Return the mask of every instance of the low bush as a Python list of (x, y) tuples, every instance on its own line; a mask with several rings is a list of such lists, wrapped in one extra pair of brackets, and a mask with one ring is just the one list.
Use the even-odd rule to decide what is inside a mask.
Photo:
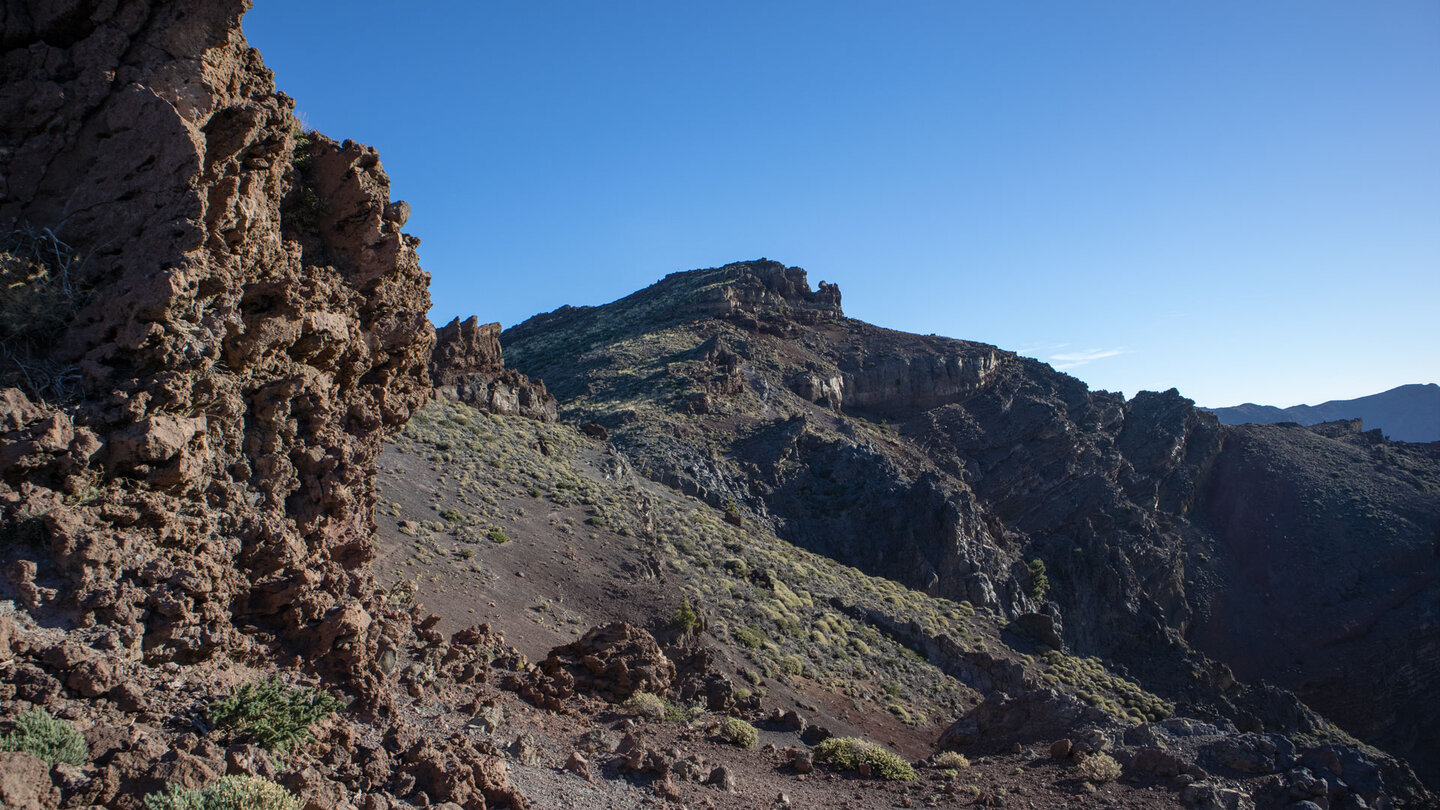
[(1088, 780), (1095, 783), (1104, 783), (1113, 781), (1121, 776), (1121, 767), (1115, 759), (1106, 753), (1101, 752), (1089, 755), (1079, 762), (1079, 768)]
[(934, 756), (932, 760), (934, 767), (944, 769), (965, 769), (971, 767), (968, 758), (956, 751), (944, 751)]
[(835, 737), (821, 742), (815, 749), (815, 760), (839, 770), (869, 771), (872, 777), (886, 780), (911, 781), (917, 778), (913, 767), (898, 755), (876, 744), (854, 737)]
[(766, 637), (760, 630), (750, 626), (744, 626), (734, 630), (732, 634), (736, 641), (745, 647), (752, 649), (757, 649), (765, 645)]
[(652, 719), (664, 718), (670, 708), (670, 705), (663, 697), (647, 692), (636, 692), (622, 704), (625, 710), (636, 715)]
[(73, 765), (85, 765), (90, 752), (84, 738), (68, 721), (55, 718), (43, 709), (34, 709), (18, 717), (12, 730), (0, 738), (0, 751), (22, 752), (32, 754), (52, 766), (61, 763)]
[(164, 792), (150, 794), (144, 798), (144, 807), (148, 810), (301, 810), (303, 805), (298, 798), (276, 783), (258, 776), (226, 776), (201, 790), (181, 788), (171, 782)]
[(250, 739), (269, 751), (278, 752), (308, 738), (310, 725), (339, 709), (342, 702), (324, 692), (307, 688), (289, 688), (276, 675), (260, 681), (244, 684), (233, 694), (212, 703), (208, 713), (212, 724), (219, 729), (231, 730), (236, 735)]
[(726, 741), (742, 748), (750, 749), (755, 747), (758, 743), (758, 731), (754, 726), (742, 719), (731, 717), (725, 719), (719, 728), (719, 736)]
[(780, 664), (781, 669), (784, 673), (793, 677), (798, 677), (803, 675), (805, 671), (805, 659), (801, 656), (797, 654), (793, 654), (785, 656), (781, 659)]

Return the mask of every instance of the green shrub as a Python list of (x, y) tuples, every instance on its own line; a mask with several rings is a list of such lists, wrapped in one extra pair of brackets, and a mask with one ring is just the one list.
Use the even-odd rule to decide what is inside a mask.
[(798, 677), (804, 674), (805, 668), (805, 659), (796, 653), (783, 657), (780, 662), (781, 670), (792, 677)]
[(43, 760), (51, 766), (61, 763), (76, 765), (86, 764), (89, 752), (84, 737), (67, 721), (55, 718), (45, 710), (37, 708), (19, 716), (12, 731), (0, 738), (0, 750), (29, 753)]
[(747, 648), (756, 649), (764, 645), (766, 639), (763, 633), (757, 629), (749, 626), (744, 626), (733, 631), (733, 635), (736, 641)]
[(1115, 759), (1106, 753), (1101, 752), (1089, 755), (1079, 762), (1079, 768), (1089, 781), (1096, 783), (1104, 783), (1113, 781), (1121, 776), (1121, 767)]
[(719, 736), (726, 741), (742, 748), (754, 748), (758, 743), (758, 731), (753, 725), (740, 718), (731, 717), (725, 719), (719, 728)]
[(503, 529), (497, 526), (491, 526), (487, 532), (487, 538), (496, 544), (503, 544), (511, 541), (511, 539)]
[(309, 737), (309, 726), (340, 708), (342, 702), (324, 692), (311, 689), (286, 687), (277, 674), (261, 681), (244, 684), (232, 695), (214, 702), (209, 708), (209, 717), (215, 728), (231, 730), (239, 736), (248, 738), (268, 750), (278, 752)]
[(201, 790), (183, 788), (171, 783), (164, 792), (150, 794), (143, 799), (146, 810), (301, 810), (303, 805), (296, 797), (278, 784), (258, 776), (226, 776)]
[(946, 769), (965, 769), (971, 767), (968, 758), (956, 751), (944, 751), (934, 756), (932, 760), (933, 765), (937, 768)]
[(899, 756), (876, 744), (855, 737), (835, 737), (821, 742), (815, 749), (815, 760), (839, 770), (861, 770), (862, 764), (868, 767), (872, 777), (886, 780), (913, 781), (916, 777), (913, 767)]
[(654, 719), (664, 717), (671, 706), (663, 697), (649, 692), (637, 692), (623, 703), (623, 707), (628, 711), (639, 716)]
[(687, 596), (672, 618), (671, 627), (683, 633), (687, 633), (694, 629), (699, 623), (699, 618)]

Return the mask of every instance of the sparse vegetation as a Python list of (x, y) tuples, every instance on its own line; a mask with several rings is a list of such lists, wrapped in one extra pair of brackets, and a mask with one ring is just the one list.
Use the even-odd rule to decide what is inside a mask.
[(728, 717), (722, 723), (719, 730), (719, 736), (726, 741), (742, 748), (754, 748), (758, 743), (758, 730), (752, 725), (743, 719), (732, 717)]
[(14, 728), (0, 739), (0, 751), (22, 752), (32, 754), (52, 766), (61, 763), (73, 765), (83, 765), (87, 761), (89, 753), (84, 737), (67, 721), (53, 717), (47, 710), (37, 708), (23, 714), (16, 719)]
[(766, 640), (764, 634), (754, 627), (748, 626), (743, 626), (735, 629), (732, 634), (737, 642), (743, 646), (752, 649), (757, 649), (763, 646)]
[(1081, 699), (1118, 717), (1125, 717), (1134, 722), (1155, 722), (1169, 717), (1173, 712), (1173, 706), (1129, 680), (1108, 672), (1098, 658), (1077, 658), (1049, 649), (1044, 656), (1046, 668), (1042, 677), (1046, 684), (1055, 688), (1066, 686), (1072, 687)]
[[(911, 726), (923, 726), (933, 717), (958, 716), (977, 696), (961, 682), (948, 677), (914, 649), (928, 637), (947, 636), (963, 647), (1009, 658), (1019, 657), (1003, 643), (995, 616), (966, 603), (932, 597), (798, 549), (756, 525), (736, 526), (725, 521), (723, 510), (690, 499), (620, 486), (585, 467), (586, 440), (573, 428), (484, 413), (459, 403), (438, 401), (420, 410), (406, 428), (396, 450), (427, 460), (446, 477), (442, 488), (424, 494), (434, 511), (410, 543), (432, 563), (456, 559), (455, 549), (491, 538), (490, 528), (514, 532), (509, 521), (549, 509), (549, 524), (557, 535), (593, 535), (601, 545), (618, 537), (651, 537), (662, 546), (664, 566), (689, 582), (680, 607), (667, 617), (670, 628), (686, 633), (699, 625), (699, 603), (707, 606), (703, 621), (718, 639), (729, 639), (744, 659), (737, 668), (741, 700), (765, 695), (764, 680), (805, 677), (816, 686), (860, 703), (864, 711), (887, 712)], [(1168, 716), (1169, 705), (1093, 661), (1055, 653), (1024, 662), (1047, 683), (1133, 721)], [(475, 577), (493, 578), (483, 547), (477, 546)], [(467, 516), (461, 523), (439, 521), (450, 508)], [(604, 518), (604, 526), (585, 523), (596, 515)], [(677, 709), (669, 715), (684, 720), (685, 712)], [(535, 449), (543, 441), (549, 455)]]
[(33, 398), (66, 403), (80, 395), (78, 367), (54, 362), (49, 356), (56, 334), (61, 333), (89, 299), (89, 293), (70, 273), (81, 263), (73, 250), (48, 229), (13, 223), (0, 237), (0, 362), (0, 384), (20, 386)]
[(932, 763), (935, 767), (943, 769), (966, 769), (970, 767), (970, 761), (962, 754), (956, 751), (944, 751), (936, 755), (932, 759)]
[(897, 781), (913, 781), (916, 777), (913, 767), (898, 755), (874, 743), (856, 737), (835, 737), (823, 741), (814, 748), (816, 760), (838, 770), (853, 770), (863, 773), (868, 770), (872, 778)]
[(301, 810), (302, 805), (298, 798), (278, 784), (258, 776), (232, 775), (223, 777), (216, 782), (200, 790), (183, 788), (171, 783), (164, 792), (150, 794), (144, 798), (144, 807), (148, 810)]
[(486, 536), (492, 542), (498, 545), (510, 542), (511, 538), (503, 529), (497, 526), (493, 526), (488, 529)]
[(638, 716), (653, 719), (658, 719), (664, 717), (671, 706), (663, 697), (649, 692), (637, 692), (625, 701), (623, 705), (625, 710)]
[(1121, 767), (1113, 757), (1103, 752), (1096, 752), (1079, 761), (1079, 768), (1088, 781), (1095, 783), (1104, 783), (1113, 781), (1121, 776)]
[(310, 737), (309, 726), (334, 712), (342, 705), (339, 700), (324, 692), (312, 689), (287, 687), (277, 674), (260, 681), (243, 684), (234, 694), (214, 702), (209, 709), (209, 719), (217, 729), (227, 730), (242, 738), (249, 739), (269, 751), (280, 752)]

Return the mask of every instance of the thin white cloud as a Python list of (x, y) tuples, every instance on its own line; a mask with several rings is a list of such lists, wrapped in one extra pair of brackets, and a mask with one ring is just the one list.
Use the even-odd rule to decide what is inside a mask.
[(1112, 349), (1094, 349), (1077, 352), (1055, 354), (1051, 355), (1049, 359), (1053, 367), (1058, 370), (1073, 368), (1101, 359), (1128, 353), (1129, 349), (1119, 348)]
[(1039, 344), (1029, 346), (1016, 350), (1017, 354), (1024, 356), (1039, 358), (1043, 352), (1054, 351), (1068, 347), (1069, 343), (1061, 343), (1048, 345)]

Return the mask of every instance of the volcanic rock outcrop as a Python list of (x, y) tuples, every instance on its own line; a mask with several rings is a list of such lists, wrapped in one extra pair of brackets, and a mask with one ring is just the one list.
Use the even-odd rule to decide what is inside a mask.
[(607, 306), (558, 310), (513, 327), (501, 336), (513, 366), (545, 378), (564, 404), (563, 419), (600, 425), (640, 471), (825, 555), (922, 590), (1016, 616), (1046, 616), (1078, 655), (1099, 655), (1135, 673), (1148, 687), (1203, 717), (1224, 718), (1250, 730), (1324, 726), (1321, 719), (1270, 689), (1235, 684), (1232, 672), (1284, 686), (1371, 741), (1412, 758), (1434, 779), (1440, 779), (1434, 703), (1420, 696), (1440, 688), (1433, 616), (1440, 612), (1440, 457), (1430, 445), (1406, 445), (1341, 427), (1226, 427), (1175, 391), (1125, 396), (1096, 390), (1037, 361), (983, 344), (896, 332), (842, 317), (833, 286), (810, 292), (802, 271), (764, 260), (678, 274)]
[(556, 418), (556, 401), (546, 390), (543, 381), (533, 380), (514, 370), (505, 368), (499, 340), (500, 323), (479, 324), (477, 316), (462, 321), (458, 318), (436, 331), (437, 339), (430, 365), (431, 379), (440, 395), (500, 415), (518, 415), (552, 423)]
[(50, 308), (64, 326), (47, 334), (7, 331), (0, 396), (0, 493), (9, 591), (36, 612), (114, 628), (118, 651), (150, 660), (192, 661), (255, 643), (239, 626), (252, 624), (301, 642), (323, 670), (362, 680), (377, 677), (363, 665), (389, 645), (369, 571), (373, 461), (382, 443), (430, 393), (425, 369), (434, 339), (426, 319), (427, 282), (374, 149), (305, 132), (238, 26), (248, 2), (11, 2), (0, 10), (0, 223), (7, 223), (6, 306)]

